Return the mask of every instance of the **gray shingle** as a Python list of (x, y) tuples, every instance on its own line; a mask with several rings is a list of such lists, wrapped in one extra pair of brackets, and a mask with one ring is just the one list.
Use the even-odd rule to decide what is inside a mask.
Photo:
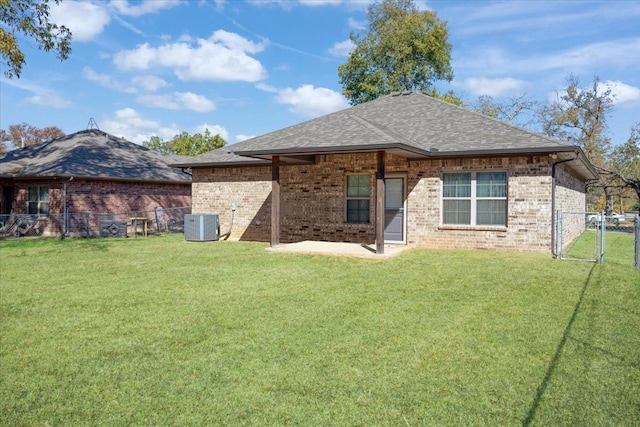
[(0, 178), (69, 177), (154, 182), (190, 183), (190, 176), (178, 169), (173, 168), (168, 165), (179, 160), (174, 156), (166, 156), (131, 142), (96, 129), (88, 129), (54, 140), (37, 144), (9, 152), (6, 156), (0, 159)]
[(419, 93), (404, 93), (384, 97), (263, 135), (192, 158), (185, 162), (181, 162), (179, 166), (209, 166), (235, 164), (255, 164), (257, 158), (268, 159), (273, 155), (284, 156), (294, 154), (326, 154), (332, 152), (358, 152), (387, 149), (414, 158), (425, 158), (447, 156), (492, 155), (526, 153), (579, 152), (579, 148), (521, 128)]

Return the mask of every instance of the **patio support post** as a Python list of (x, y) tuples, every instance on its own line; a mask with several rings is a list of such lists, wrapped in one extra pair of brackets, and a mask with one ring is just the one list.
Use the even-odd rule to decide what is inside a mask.
[(272, 156), (272, 183), (271, 206), (271, 239), (270, 246), (273, 247), (279, 245), (280, 225), (280, 178), (279, 169), (280, 167), (279, 156)]
[(375, 230), (376, 252), (378, 254), (384, 254), (384, 244), (385, 210), (385, 163), (384, 159), (385, 153), (384, 151), (378, 151), (377, 154), (376, 190), (376, 217)]

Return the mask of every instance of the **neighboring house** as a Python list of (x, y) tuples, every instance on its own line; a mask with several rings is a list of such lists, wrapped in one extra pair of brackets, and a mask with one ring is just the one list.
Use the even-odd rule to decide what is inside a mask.
[[(548, 252), (554, 250), (554, 213), (558, 210), (585, 211), (585, 182), (597, 179), (597, 173), (579, 148), (418, 93), (404, 93), (388, 96), (197, 156), (172, 166), (192, 168), (192, 213), (218, 213), (222, 229), (230, 224), (232, 203), (236, 208), (231, 239), (269, 241), (272, 245), (307, 240), (339, 241), (375, 244), (377, 253), (384, 253), (384, 243), (407, 244), (431, 248), (469, 248)], [(578, 235), (585, 227), (578, 222), (564, 225)]]
[[(189, 206), (191, 202), (191, 176), (181, 170), (170, 167), (168, 163), (175, 162), (178, 157), (166, 156), (136, 144), (95, 129), (88, 129), (54, 140), (11, 151), (0, 159), (0, 213), (5, 224), (13, 217), (25, 214), (38, 220), (38, 234), (57, 235), (69, 230), (69, 213), (85, 212), (102, 215), (144, 211), (152, 211), (157, 207), (178, 207)], [(99, 235), (99, 215), (91, 215), (88, 234)]]

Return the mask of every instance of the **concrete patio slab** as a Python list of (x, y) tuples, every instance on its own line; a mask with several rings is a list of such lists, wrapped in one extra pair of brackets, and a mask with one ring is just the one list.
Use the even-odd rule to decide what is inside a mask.
[(278, 252), (301, 253), (325, 255), (338, 256), (345, 256), (376, 259), (384, 259), (392, 257), (411, 249), (409, 245), (400, 245), (386, 244), (384, 248), (384, 254), (377, 254), (375, 244), (364, 244), (340, 242), (313, 241), (309, 240), (293, 243), (289, 243), (281, 244), (275, 247), (266, 248), (269, 251)]

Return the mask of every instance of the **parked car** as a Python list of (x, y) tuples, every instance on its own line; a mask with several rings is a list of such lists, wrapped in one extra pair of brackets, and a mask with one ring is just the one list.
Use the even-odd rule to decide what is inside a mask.
[[(625, 216), (621, 214), (615, 213), (617, 212), (612, 212), (611, 215), (605, 215), (605, 218), (606, 222), (611, 223), (618, 225), (621, 221), (625, 221)], [(597, 223), (601, 222), (601, 215), (599, 212), (598, 214), (590, 215), (587, 218), (588, 222), (592, 223), (593, 222)]]

